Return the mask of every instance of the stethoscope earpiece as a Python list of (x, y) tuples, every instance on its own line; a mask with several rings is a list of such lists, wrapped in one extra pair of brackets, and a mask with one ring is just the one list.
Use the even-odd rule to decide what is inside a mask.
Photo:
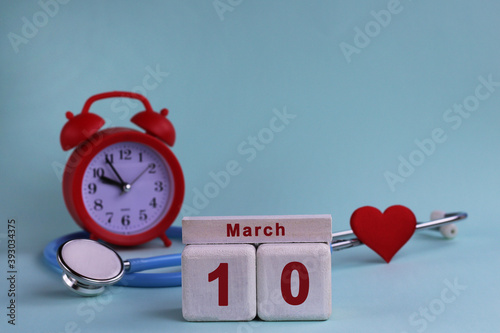
[(104, 292), (106, 285), (114, 284), (120, 280), (124, 274), (124, 264), (120, 256), (114, 250), (107, 246), (96, 241), (85, 239), (74, 239), (66, 242), (60, 246), (57, 255), (57, 260), (63, 272), (62, 278), (64, 283), (69, 289), (78, 294), (84, 296), (96, 296)]
[(455, 238), (458, 232), (458, 229), (456, 225), (454, 224), (448, 224), (450, 225), (446, 225), (439, 228), (439, 230), (444, 237), (448, 239), (452, 239)]
[[(458, 228), (455, 224), (451, 223), (452, 224), (447, 224), (439, 227), (438, 229), (443, 236), (444, 237), (448, 239), (452, 239), (455, 238), (458, 232)], [(437, 220), (442, 219), (448, 216), (445, 211), (437, 210), (436, 210), (431, 213), (430, 218), (432, 220)]]

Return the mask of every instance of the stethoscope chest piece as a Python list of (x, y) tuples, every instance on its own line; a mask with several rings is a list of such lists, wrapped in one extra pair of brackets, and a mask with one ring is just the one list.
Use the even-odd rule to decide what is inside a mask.
[(105, 286), (113, 284), (120, 280), (124, 273), (124, 265), (119, 255), (111, 248), (103, 244), (87, 239), (74, 239), (63, 244), (58, 250), (57, 259), (63, 271), (63, 282), (73, 291), (84, 296), (95, 296), (101, 294), (104, 290)]

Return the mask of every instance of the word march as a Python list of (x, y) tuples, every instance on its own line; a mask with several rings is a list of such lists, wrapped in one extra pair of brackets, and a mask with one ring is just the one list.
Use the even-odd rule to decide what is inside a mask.
[[(268, 237), (273, 236), (285, 236), (285, 227), (276, 222), (273, 232), (273, 227), (268, 225), (269, 226), (254, 226), (252, 229), (252, 226), (244, 226), (242, 229), (242, 236), (245, 237), (259, 236), (259, 231), (263, 230), (262, 231), (263, 235)], [(227, 224), (227, 237), (240, 237), (240, 224), (238, 223), (233, 224)]]

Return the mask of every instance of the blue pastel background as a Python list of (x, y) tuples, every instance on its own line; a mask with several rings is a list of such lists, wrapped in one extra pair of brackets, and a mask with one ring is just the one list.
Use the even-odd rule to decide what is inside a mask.
[[(500, 122), (500, 2), (492, 1), (379, 0), (375, 1), (274, 1), (226, 0), (192, 1), (130, 1), (33, 0), (0, 2), (0, 99), (2, 103), (0, 114), (0, 270), (0, 331), (25, 332), (176, 332), (202, 330), (209, 332), (445, 332), (499, 332), (498, 312), (500, 308), (498, 226)], [(459, 225), (459, 236), (450, 242), (431, 232), (418, 233), (388, 265), (365, 246), (332, 255), (332, 317), (326, 322), (185, 323), (181, 315), (181, 289), (128, 289), (116, 287), (100, 299), (82, 299), (68, 294), (59, 277), (45, 266), (41, 255), (43, 247), (53, 238), (79, 229), (68, 214), (62, 198), (61, 171), (69, 155), (60, 149), (59, 136), (68, 109), (78, 113), (89, 96), (114, 89), (144, 93), (156, 110), (167, 106), (178, 137), (173, 150), (182, 164), (186, 180), (185, 215), (332, 214), (334, 231), (348, 229), (350, 215), (359, 206), (370, 205), (383, 209), (396, 203), (410, 207), (420, 221), (427, 220), (432, 209), (468, 211), (470, 218)], [(18, 283), (16, 327), (7, 324), (7, 219), (17, 220), (17, 247)], [(140, 108), (104, 100), (92, 109), (107, 119), (107, 126), (131, 126), (129, 119)], [(228, 161), (238, 161), (242, 171), (212, 197), (201, 201), (195, 195), (213, 181), (211, 174), (225, 169)], [(125, 254), (145, 256), (165, 252), (157, 241)], [(290, 115), (277, 133), (269, 130), (275, 113)], [(452, 302), (442, 303), (442, 294), (451, 295), (449, 285), (458, 285)], [(428, 143), (437, 131), (441, 142)], [(178, 243), (170, 252), (182, 249)]]

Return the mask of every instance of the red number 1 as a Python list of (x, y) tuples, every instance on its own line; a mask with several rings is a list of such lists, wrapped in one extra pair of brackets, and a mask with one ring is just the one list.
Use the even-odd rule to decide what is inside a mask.
[(212, 272), (208, 274), (208, 282), (211, 282), (219, 278), (218, 293), (218, 306), (228, 306), (228, 263), (220, 263), (220, 265)]

